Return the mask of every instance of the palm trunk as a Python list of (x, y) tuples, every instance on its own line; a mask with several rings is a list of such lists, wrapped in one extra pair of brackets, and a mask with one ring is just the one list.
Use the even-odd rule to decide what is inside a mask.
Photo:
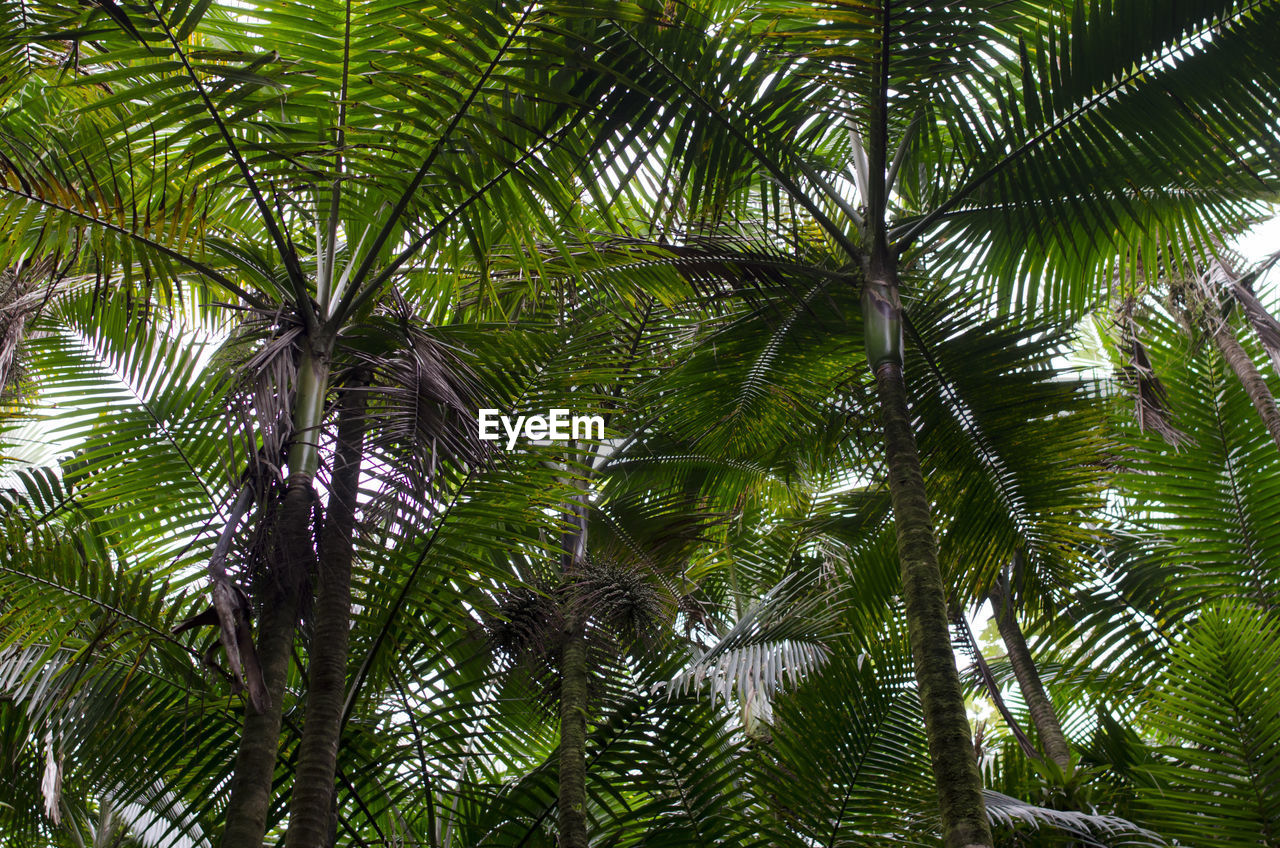
[(226, 813), (226, 823), (221, 842), (222, 848), (261, 848), (271, 801), (286, 687), (303, 585), (315, 562), (312, 522), (315, 497), (312, 483), (318, 462), (317, 443), (328, 379), (328, 359), (306, 350), (301, 360), (293, 413), (294, 432), (288, 460), (291, 471), (275, 527), (267, 573), (260, 578), (256, 591), (261, 608), (257, 650), (268, 700), (266, 711), (247, 710)]
[(1217, 347), (1245, 390), (1276, 445), (1280, 449), (1280, 412), (1265, 380), (1261, 375), (1250, 356), (1237, 339), (1229, 322), (1219, 319), (1215, 323), (1212, 334)]
[(945, 848), (990, 848), (992, 841), (964, 698), (950, 640), (945, 588), (937, 560), (936, 541), (915, 438), (910, 419), (902, 367), (901, 315), (895, 262), (881, 243), (871, 255), (863, 301), (867, 351), (877, 381), (905, 607), (916, 676), (932, 767), (938, 792)]
[[(1229, 283), (1231, 295), (1240, 305), (1245, 317), (1251, 326), (1256, 337), (1268, 355), (1275, 371), (1280, 374), (1280, 321), (1270, 314), (1242, 278)], [(1276, 254), (1273, 259), (1280, 258), (1280, 254)]]
[(572, 613), (564, 631), (560, 666), (561, 674), (559, 784), (559, 848), (588, 848), (586, 812), (586, 720), (589, 692), (589, 677), (585, 625)]
[(999, 580), (989, 594), (996, 622), (1015, 676), (1040, 740), (1042, 750), (1064, 772), (1070, 767), (1070, 749), (1051, 701), (1047, 694), (1019, 624), (1009, 594)]
[(568, 587), (560, 656), (560, 735), (558, 801), (560, 830), (557, 848), (588, 848), (587, 819), (586, 764), (587, 711), (589, 707), (590, 683), (587, 650), (586, 613), (580, 607), (575, 582), (581, 575), (581, 567), (586, 555), (587, 536), (586, 499), (582, 496), (564, 516), (568, 527), (561, 540), (561, 578)]
[(936, 543), (915, 440), (910, 424), (901, 365), (890, 360), (876, 367), (877, 388), (881, 406), (904, 598), (915, 671), (924, 718), (932, 766), (937, 785), (945, 845), (949, 848), (992, 845), (966, 708), (950, 640), (944, 587), (936, 556)]
[(226, 824), (221, 844), (225, 848), (257, 848), (261, 846), (271, 801), (284, 698), (303, 582), (311, 553), (311, 521), (313, 498), (310, 479), (292, 474), (279, 515), (269, 572), (261, 578), (261, 585), (257, 592), (261, 607), (257, 651), (268, 701), (265, 711), (247, 710), (226, 814)]
[(334, 826), (333, 804), (335, 775), (345, 694), (351, 603), (351, 572), (356, 503), (364, 448), (366, 395), (361, 387), (350, 388), (339, 409), (331, 491), (326, 520), (320, 542), (317, 598), (313, 616), (305, 721), (301, 738), (286, 841), (287, 848), (311, 848), (331, 844)]

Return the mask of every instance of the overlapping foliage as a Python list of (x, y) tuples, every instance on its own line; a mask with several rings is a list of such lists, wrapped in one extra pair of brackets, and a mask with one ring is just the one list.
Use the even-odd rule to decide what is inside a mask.
[[(1266, 2), (685, 3), (101, 2), (16, 2), (0, 44), (0, 263), (6, 271), (7, 430), (0, 589), (0, 845), (216, 844), (247, 705), (210, 628), (181, 626), (204, 611), (204, 568), (223, 533), (235, 582), (253, 596), (271, 580), (270, 555), (292, 446), (312, 438), (319, 454), (317, 517), (328, 509), (340, 395), (367, 397), (333, 830), (340, 845), (551, 846), (560, 834), (560, 702), (565, 621), (583, 620), (590, 673), (584, 814), (593, 846), (937, 844), (938, 819), (903, 619), (888, 495), (857, 300), (872, 204), (868, 131), (883, 125), (890, 146), (883, 214), (905, 270), (912, 406), (952, 610), (978, 607), (1004, 572), (1075, 758), (1065, 771), (1036, 753), (1037, 731), (999, 657), (965, 680), (975, 698), (1001, 697), (1007, 716), (981, 727), (980, 748), (999, 845), (1280, 844), (1276, 782), (1274, 448), (1217, 351), (1157, 310), (1133, 315), (1184, 443), (1174, 447), (1128, 422), (1116, 381), (1063, 368), (1073, 320), (1153, 284), (1167, 251), (1199, 257), (1275, 199), (1280, 3)], [(602, 443), (494, 448), (473, 438), (478, 407), (532, 414), (563, 405), (608, 420)], [(286, 691), (267, 838), (283, 835), (306, 716), (314, 615), (304, 607)], [(319, 354), (330, 369), (315, 430), (297, 429), (302, 363)], [(582, 569), (565, 567), (566, 537), (586, 538)], [(253, 494), (249, 521), (227, 523), (242, 490)], [(1116, 331), (1115, 366), (1131, 367)]]

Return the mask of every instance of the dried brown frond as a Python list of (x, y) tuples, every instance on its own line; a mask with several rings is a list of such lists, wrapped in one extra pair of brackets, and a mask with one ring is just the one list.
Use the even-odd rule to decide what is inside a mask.
[(0, 271), (0, 398), (6, 401), (22, 399), (26, 382), (26, 371), (21, 353), (21, 348), (31, 322), (51, 296), (58, 281), (54, 276), (55, 268), (53, 258), (49, 258)]
[(1121, 381), (1133, 398), (1135, 405), (1135, 416), (1140, 430), (1156, 432), (1168, 443), (1176, 448), (1191, 442), (1191, 438), (1172, 424), (1167, 391), (1156, 375), (1145, 349), (1137, 337), (1137, 329), (1131, 313), (1121, 315), (1122, 338), (1121, 349), (1129, 361), (1119, 371)]

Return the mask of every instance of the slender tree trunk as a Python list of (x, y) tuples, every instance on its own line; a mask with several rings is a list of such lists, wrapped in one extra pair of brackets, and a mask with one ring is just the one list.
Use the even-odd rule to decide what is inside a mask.
[(936, 541), (914, 433), (911, 426), (902, 367), (901, 314), (895, 262), (882, 242), (872, 249), (863, 299), (867, 354), (875, 373), (881, 412), (905, 607), (916, 676), (933, 771), (937, 786), (944, 842), (946, 848), (990, 848), (992, 841), (965, 703), (951, 645), (945, 587), (937, 560)]
[(910, 424), (901, 365), (890, 361), (875, 368), (881, 406), (903, 589), (912, 652), (934, 775), (937, 785), (946, 848), (992, 845), (965, 703), (951, 645), (943, 581), (936, 557), (936, 543), (915, 440)]
[(292, 796), (286, 845), (290, 848), (314, 848), (329, 844), (333, 829), (334, 783), (345, 693), (351, 606), (351, 572), (358, 487), (364, 450), (366, 394), (361, 386), (348, 390), (339, 408), (331, 490), (320, 546), (317, 600), (313, 611), (306, 711)]
[(1052, 703), (1047, 694), (1017, 619), (1011, 598), (1000, 580), (996, 582), (989, 595), (998, 629), (1005, 645), (1010, 663), (1040, 740), (1041, 747), (1046, 755), (1064, 771), (1070, 767), (1070, 750)]
[(1270, 389), (1249, 355), (1237, 339), (1230, 323), (1221, 319), (1216, 319), (1212, 334), (1217, 347), (1241, 383), (1276, 445), (1280, 449), (1280, 413)]
[(589, 683), (585, 626), (574, 612), (565, 627), (561, 657), (559, 804), (559, 848), (588, 848), (586, 811), (586, 735)]
[(558, 803), (560, 830), (558, 848), (588, 848), (587, 819), (586, 762), (587, 715), (589, 706), (590, 684), (587, 649), (587, 613), (580, 608), (575, 582), (580, 578), (587, 547), (587, 501), (584, 492), (564, 516), (568, 527), (561, 540), (561, 576), (568, 588), (561, 649), (560, 731)]
[(950, 640), (945, 588), (937, 560), (937, 546), (915, 438), (909, 417), (903, 371), (902, 315), (897, 254), (889, 248), (887, 218), (892, 181), (889, 153), (890, 97), (894, 74), (891, 68), (895, 45), (891, 3), (880, 8), (880, 42), (873, 70), (874, 90), (867, 127), (866, 222), (865, 277), (862, 296), (866, 354), (877, 381), (907, 623), (932, 768), (937, 786), (942, 832), (946, 848), (991, 848), (992, 841), (965, 703)]
[(261, 848), (271, 801), (284, 699), (303, 586), (315, 563), (312, 522), (315, 499), (313, 481), (318, 462), (318, 440), (328, 382), (328, 356), (307, 348), (301, 358), (293, 411), (293, 435), (288, 458), (290, 473), (276, 523), (265, 573), (259, 578), (255, 593), (261, 604), (257, 651), (269, 704), (265, 711), (247, 710), (226, 813), (221, 848)]
[(310, 479), (303, 475), (291, 475), (279, 515), (268, 573), (262, 576), (257, 594), (261, 602), (257, 652), (269, 701), (264, 712), (247, 709), (226, 815), (226, 825), (221, 844), (225, 848), (257, 848), (261, 847), (271, 800), (283, 705), (303, 582), (312, 556), (311, 521), (314, 497)]

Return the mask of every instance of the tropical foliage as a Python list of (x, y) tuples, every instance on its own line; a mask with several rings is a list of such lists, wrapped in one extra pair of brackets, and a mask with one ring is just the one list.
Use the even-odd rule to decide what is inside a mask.
[[(0, 536), (0, 846), (471, 846), (1280, 845), (1279, 419), (1267, 357), (1280, 357), (1271, 293), (1224, 245), (1278, 199), (1280, 2), (897, 2), (473, 3), (5, 0), (0, 46), (0, 363), (4, 452)], [(567, 438), (481, 439), (477, 416), (494, 408), (515, 418), (567, 409), (603, 427)]]

